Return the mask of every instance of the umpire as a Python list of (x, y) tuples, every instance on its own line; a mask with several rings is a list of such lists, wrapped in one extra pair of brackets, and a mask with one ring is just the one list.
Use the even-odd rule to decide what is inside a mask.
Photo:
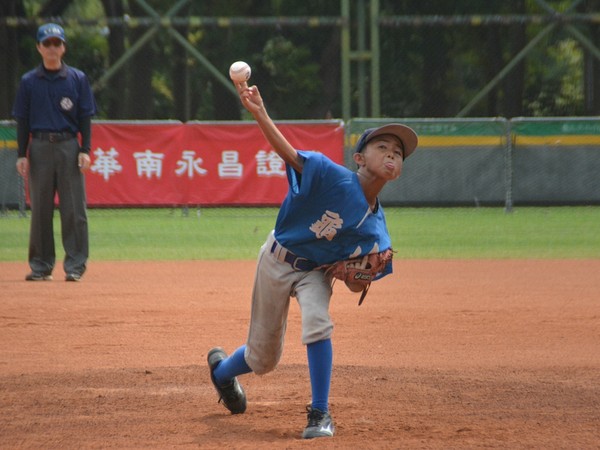
[[(80, 70), (67, 66), (62, 60), (66, 50), (66, 40), (63, 28), (53, 22), (40, 26), (37, 32), (37, 49), (42, 58), (42, 64), (22, 77), (13, 108), (13, 115), (17, 122), (18, 157), (16, 165), (18, 173), (25, 178), (29, 173), (29, 191), (31, 207), (31, 221), (29, 251), (29, 264), (32, 271), (24, 278), (29, 281), (51, 280), (55, 262), (55, 249), (53, 227), (55, 197), (57, 193), (60, 214), (62, 239), (65, 255), (63, 267), (66, 275), (66, 281), (79, 281), (85, 272), (89, 251), (84, 171), (90, 168), (91, 117), (97, 112), (96, 103), (86, 75)], [(78, 132), (81, 136), (81, 145), (78, 139)]]

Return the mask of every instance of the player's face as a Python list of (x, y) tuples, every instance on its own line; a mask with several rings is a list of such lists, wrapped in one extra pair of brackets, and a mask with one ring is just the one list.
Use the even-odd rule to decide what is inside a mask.
[(403, 164), (403, 149), (401, 141), (395, 135), (381, 135), (371, 140), (363, 151), (365, 164), (368, 170), (372, 172), (377, 176), (389, 180), (397, 179), (400, 176)]

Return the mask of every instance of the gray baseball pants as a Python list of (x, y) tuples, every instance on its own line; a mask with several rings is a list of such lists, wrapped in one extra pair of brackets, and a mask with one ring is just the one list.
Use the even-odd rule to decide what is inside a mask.
[(272, 371), (277, 366), (282, 354), (288, 314), (291, 296), (296, 298), (301, 310), (302, 326), (302, 341), (305, 345), (332, 337), (333, 325), (329, 313), (329, 305), (332, 293), (331, 282), (324, 275), (323, 270), (303, 271), (294, 270), (290, 264), (283, 261), (281, 256), (285, 250), (279, 247), (273, 254), (271, 249), (275, 240), (272, 232), (259, 253), (252, 298), (251, 317), (245, 355), (248, 366), (258, 375)]
[(54, 143), (34, 138), (31, 142), (29, 153), (30, 172), (29, 177), (29, 190), (31, 205), (31, 221), (29, 251), (29, 263), (32, 271), (49, 275), (55, 267), (55, 248), (53, 226), (54, 202), (55, 194), (58, 193), (62, 242), (65, 253), (63, 266), (65, 273), (84, 274), (89, 253), (88, 230), (85, 185), (85, 179), (78, 166), (79, 143), (76, 138)]

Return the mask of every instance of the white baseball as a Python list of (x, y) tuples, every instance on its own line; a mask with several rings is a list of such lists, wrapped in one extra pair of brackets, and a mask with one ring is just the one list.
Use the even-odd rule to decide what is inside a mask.
[(230, 67), (229, 71), (229, 75), (232, 81), (237, 82), (242, 82), (246, 81), (250, 78), (251, 74), (251, 69), (249, 65), (245, 62), (241, 61), (235, 61)]

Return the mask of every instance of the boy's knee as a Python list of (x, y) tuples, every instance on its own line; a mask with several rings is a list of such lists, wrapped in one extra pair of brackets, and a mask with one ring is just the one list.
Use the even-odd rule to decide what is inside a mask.
[(280, 361), (281, 353), (274, 354), (266, 352), (262, 352), (250, 349), (247, 352), (245, 356), (247, 364), (251, 368), (254, 373), (258, 375), (262, 375), (270, 372), (274, 370)]
[(302, 335), (302, 343), (306, 345), (323, 340), (331, 338), (333, 329), (333, 325), (331, 321), (327, 320), (328, 321), (322, 321), (311, 326), (310, 329), (304, 329)]

